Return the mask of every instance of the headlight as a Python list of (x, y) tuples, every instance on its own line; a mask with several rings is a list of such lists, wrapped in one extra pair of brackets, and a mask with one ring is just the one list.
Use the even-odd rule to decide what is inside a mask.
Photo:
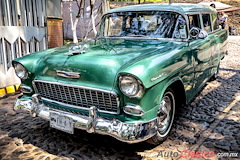
[(123, 94), (125, 94), (127, 96), (131, 97), (135, 97), (139, 96), (142, 92), (143, 88), (140, 82), (136, 78), (129, 76), (125, 75), (127, 76), (120, 76), (119, 79), (119, 86)]
[(28, 73), (25, 67), (22, 67), (24, 66), (19, 63), (15, 63), (13, 64), (15, 69), (16, 74), (20, 79), (24, 80), (28, 77)]

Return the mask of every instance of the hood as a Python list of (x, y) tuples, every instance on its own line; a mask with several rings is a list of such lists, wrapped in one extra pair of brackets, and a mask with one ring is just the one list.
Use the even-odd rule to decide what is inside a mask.
[[(118, 71), (125, 65), (140, 58), (145, 55), (151, 53), (155, 52), (164, 48), (174, 48), (174, 42), (168, 42), (156, 40), (142, 40), (110, 39), (100, 39), (102, 40), (91, 41), (70, 46), (69, 48), (63, 48), (62, 50), (58, 50), (48, 54), (42, 58), (40, 60), (35, 71), (36, 78), (34, 79), (52, 81), (64, 83), (70, 83), (90, 87), (103, 89), (108, 90), (112, 90)], [(72, 78), (67, 76), (65, 77), (57, 75), (57, 71), (68, 73), (74, 72), (74, 74), (79, 74), (79, 78)]]

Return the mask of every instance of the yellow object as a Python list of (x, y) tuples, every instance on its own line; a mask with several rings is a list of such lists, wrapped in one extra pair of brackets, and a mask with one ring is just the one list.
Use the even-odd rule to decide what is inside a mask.
[(15, 85), (16, 92), (17, 91), (20, 89), (21, 84), (19, 84)]
[(20, 85), (22, 84), (17, 84), (17, 85), (5, 87), (6, 88), (0, 88), (0, 95), (4, 95), (9, 93), (13, 93), (19, 90), (20, 89)]
[(0, 91), (0, 95), (2, 95), (6, 94), (5, 88), (1, 88)]
[(14, 93), (15, 91), (15, 87), (13, 86), (8, 86), (7, 88), (6, 86), (7, 93)]

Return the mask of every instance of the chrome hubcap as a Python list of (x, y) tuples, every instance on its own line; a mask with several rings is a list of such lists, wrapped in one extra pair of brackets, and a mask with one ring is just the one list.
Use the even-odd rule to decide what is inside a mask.
[(169, 131), (170, 130), (173, 119), (173, 115), (175, 111), (175, 103), (173, 94), (171, 92), (167, 92), (162, 99), (158, 113), (158, 131), (160, 135), (165, 136)]

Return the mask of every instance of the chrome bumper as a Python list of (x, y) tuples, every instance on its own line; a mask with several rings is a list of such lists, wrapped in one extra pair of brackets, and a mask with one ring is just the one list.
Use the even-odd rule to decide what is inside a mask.
[(32, 96), (32, 99), (23, 99), (17, 98), (14, 108), (16, 110), (23, 109), (29, 111), (32, 117), (38, 116), (50, 121), (50, 112), (53, 112), (64, 115), (68, 117), (73, 119), (74, 124), (73, 127), (79, 129), (85, 130), (90, 133), (96, 133), (111, 136), (121, 141), (129, 143), (136, 143), (147, 140), (156, 134), (157, 128), (157, 119), (153, 119), (152, 121), (146, 122), (141, 122), (125, 123), (120, 121), (116, 119), (106, 119), (98, 117), (96, 107), (91, 107), (89, 111), (89, 116), (80, 115), (51, 108), (39, 102), (40, 97), (36, 94)]

